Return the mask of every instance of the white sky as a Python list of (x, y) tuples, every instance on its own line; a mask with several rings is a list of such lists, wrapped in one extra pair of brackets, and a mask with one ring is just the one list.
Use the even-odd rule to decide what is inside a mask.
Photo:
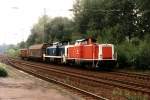
[(73, 0), (0, 0), (0, 45), (5, 43), (6, 44), (16, 44), (24, 40), (25, 42), (30, 33), (30, 30), (34, 24), (39, 20), (37, 19), (43, 15), (44, 15), (44, 8), (46, 8), (46, 14), (49, 16), (54, 17), (59, 16), (63, 16), (71, 18), (73, 16), (69, 9), (71, 9), (73, 4)]

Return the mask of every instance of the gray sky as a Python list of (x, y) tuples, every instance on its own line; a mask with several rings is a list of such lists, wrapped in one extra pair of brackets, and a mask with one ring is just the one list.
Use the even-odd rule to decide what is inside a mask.
[(72, 13), (73, 12), (67, 11), (72, 8), (73, 2), (75, 0), (0, 0), (0, 45), (5, 43), (6, 44), (16, 44), (24, 40), (25, 41), (29, 35), (30, 34), (30, 30), (34, 24), (38, 21), (38, 18), (42, 16), (44, 13), (44, 8), (46, 8), (46, 14), (51, 17), (62, 16), (71, 18), (73, 16)]

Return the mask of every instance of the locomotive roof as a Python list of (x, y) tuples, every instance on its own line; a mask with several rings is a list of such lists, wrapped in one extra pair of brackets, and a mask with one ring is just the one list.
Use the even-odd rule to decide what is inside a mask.
[(96, 39), (92, 38), (84, 38), (86, 39), (82, 39), (76, 40), (76, 42), (80, 42), (87, 41), (90, 39), (94, 42), (96, 42)]
[(81, 42), (86, 40), (84, 39), (78, 39), (80, 40), (76, 40), (76, 42)]
[(44, 44), (38, 44), (32, 45), (28, 48), (31, 49), (40, 49), (45, 48), (49, 45), (46, 43), (42, 43)]
[(69, 41), (65, 40), (63, 41), (50, 43), (51, 44), (50, 47), (59, 46), (68, 45), (69, 43)]
[(59, 42), (54, 42), (52, 43), (50, 44), (52, 45), (58, 45)]
[(53, 45), (48, 47), (46, 48), (57, 48), (57, 45)]

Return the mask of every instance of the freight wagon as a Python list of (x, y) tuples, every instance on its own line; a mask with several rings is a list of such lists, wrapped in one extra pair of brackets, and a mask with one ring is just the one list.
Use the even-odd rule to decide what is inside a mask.
[(18, 55), (22, 58), (20, 59), (24, 59), (28, 58), (28, 49), (26, 48), (22, 49), (20, 49), (20, 54)]
[(45, 43), (43, 44), (38, 44), (30, 46), (28, 50), (29, 53), (28, 54), (29, 58), (42, 60), (43, 58), (43, 54), (45, 54), (46, 50), (47, 47), (51, 45)]

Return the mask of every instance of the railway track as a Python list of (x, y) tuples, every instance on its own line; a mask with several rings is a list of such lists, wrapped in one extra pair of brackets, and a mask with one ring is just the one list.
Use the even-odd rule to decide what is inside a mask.
[[(56, 76), (50, 76), (49, 73), (50, 73), (49, 70), (41, 69), (43, 68), (38, 67), (38, 70), (36, 66), (35, 68), (35, 65), (22, 64), (22, 63), (15, 61), (14, 61), (7, 59), (7, 62), (5, 58), (5, 60), (2, 60), (6, 62), (4, 63), (8, 63), (13, 66), (19, 69), (29, 73), (36, 76), (48, 81), (55, 82), (53, 83), (59, 84), (63, 86), (74, 90), (75, 91), (77, 91), (84, 95), (85, 99), (87, 99), (91, 100), (92, 97), (92, 99), (101, 100), (110, 100), (108, 99), (96, 94), (89, 91), (87, 91), (81, 88), (79, 88), (69, 84), (62, 81), (61, 82), (59, 78), (51, 78)], [(62, 76), (62, 73), (61, 74)]]
[[(127, 72), (119, 71), (113, 71), (108, 73), (107, 71), (107, 74), (112, 75), (120, 76), (127, 77), (135, 79), (139, 79), (141, 81), (150, 81), (150, 75), (144, 74), (140, 74)], [(65, 68), (60, 68), (62, 69), (58, 68), (61, 66), (51, 64), (51, 67), (56, 68), (54, 69), (65, 70), (69, 69), (68, 71), (70, 71), (70, 69), (73, 70), (72, 69), (72, 68), (69, 67), (71, 66), (67, 67), (67, 69)], [(50, 64), (46, 64), (37, 62), (31, 62), (31, 63), (39, 65), (37, 64), (39, 64), (45, 67), (48, 67), (49, 65)], [(97, 73), (94, 72), (96, 75), (94, 75), (96, 78), (97, 76), (98, 75), (98, 78), (100, 76), (101, 76), (101, 73), (104, 73), (103, 72), (99, 73), (98, 71)], [(86, 69), (85, 73), (90, 72), (88, 73), (92, 73), (92, 75), (93, 75), (93, 71), (87, 70)], [(23, 61), (28, 63), (30, 62), (28, 61)], [(83, 72), (79, 72), (79, 73), (83, 73), (84, 70), (81, 71)], [(81, 70), (76, 69), (79, 71)], [(19, 58), (18, 60), (20, 60)], [(76, 70), (75, 68), (74, 70)], [(100, 75), (99, 75), (98, 74), (100, 74)]]
[[(133, 91), (141, 92), (141, 93), (150, 95), (150, 90), (149, 92), (150, 87), (146, 85), (146, 87), (144, 84), (140, 84), (132, 82), (129, 82), (117, 80), (102, 76), (101, 78), (98, 73), (98, 76), (97, 76), (94, 74), (88, 74), (83, 73), (84, 71), (82, 73), (78, 71), (74, 71), (74, 72), (67, 69), (67, 70), (63, 68), (58, 70), (58, 67), (55, 66), (51, 67), (51, 68), (46, 65), (42, 64), (41, 63), (39, 67), (39, 64), (23, 62), (18, 60), (17, 64), (15, 59), (10, 59), (11, 64), (16, 64), (26, 66), (30, 66), (28, 68), (28, 70), (31, 70), (31, 68), (35, 69), (30, 72), (33, 74), (35, 74), (32, 72), (36, 72), (36, 73), (40, 72), (39, 74), (40, 76), (42, 72), (43, 74), (47, 73), (50, 73), (51, 71), (51, 75), (53, 72), (53, 77), (57, 76), (63, 78), (67, 76), (70, 76), (68, 77), (66, 77), (70, 80), (76, 80), (76, 82), (81, 83), (77, 85), (86, 84), (90, 87), (81, 87), (79, 88), (84, 88), (84, 92), (86, 88), (89, 88), (88, 92), (92, 91), (92, 95), (95, 90), (97, 93), (94, 93), (97, 96), (101, 95), (101, 93), (98, 93), (99, 88), (100, 89), (99, 87), (104, 87), (109, 88), (105, 90), (107, 91), (113, 89), (115, 87), (122, 88), (120, 89), (125, 89)], [(113, 75), (116, 72), (111, 72), (107, 74)], [(130, 77), (131, 76), (122, 74), (122, 76)], [(56, 78), (55, 78), (55, 80), (60, 80)], [(48, 74), (47, 77), (48, 78), (49, 78)], [(146, 78), (142, 78), (143, 80)], [(65, 80), (61, 80), (61, 82), (63, 81)], [(116, 74), (119, 75), (119, 74), (120, 73)], [(67, 75), (66, 76), (62, 76), (65, 75)], [(72, 78), (75, 77), (77, 78)], [(26, 68), (27, 71), (27, 67)], [(58, 74), (59, 72), (59, 76)], [(109, 98), (111, 98), (110, 96)], [(73, 84), (74, 86), (74, 83)]]
[[(126, 77), (131, 77), (131, 78), (140, 79), (140, 80), (147, 80), (150, 81), (150, 75), (147, 74), (139, 74), (140, 73), (124, 72), (124, 71), (112, 71), (112, 72), (109, 72), (109, 74), (117, 75), (117, 76), (126, 76)], [(48, 64), (39, 63), (39, 62), (30, 62), (35, 64), (39, 64), (43, 66), (46, 67)], [(51, 66), (53, 66), (53, 67), (58, 67), (57, 65), (53, 65), (51, 64)], [(27, 61), (27, 63), (29, 63), (29, 61)], [(18, 58), (18, 60), (21, 60)], [(91, 73), (92, 71), (89, 72)], [(14, 59), (16, 59), (15, 57)], [(98, 73), (96, 73), (97, 75)], [(66, 68), (65, 68), (66, 71)], [(13, 59), (13, 58), (12, 58)], [(26, 61), (25, 61), (26, 62)], [(60, 67), (60, 66), (59, 66)]]
[[(42, 68), (43, 70), (54, 71), (56, 73), (60, 73), (72, 76), (81, 78), (86, 79), (90, 80), (88, 81), (98, 82), (96, 83), (101, 83), (114, 86), (115, 87), (117, 87), (131, 90), (136, 91), (141, 91), (139, 92), (150, 94), (150, 90), (149, 92), (150, 86), (145, 86), (144, 84), (140, 84), (132, 82), (127, 82), (119, 80), (109, 78), (97, 76), (95, 75), (91, 75), (83, 73), (79, 73), (78, 71), (72, 72), (74, 71), (69, 71), (65, 72), (67, 71), (63, 69), (64, 70), (60, 69), (59, 70), (56, 68), (52, 68), (54, 69), (44, 66), (39, 66), (41, 67), (36, 66), (37, 68), (43, 67)], [(26, 64), (24, 65), (35, 67), (35, 65), (32, 64), (32, 66), (30, 62), (30, 64), (24, 63), (20, 63), (22, 64)]]
[[(140, 83), (136, 83), (131, 81), (127, 81), (123, 80), (125, 81), (119, 79), (115, 79), (110, 77), (103, 77), (108, 75), (104, 75), (102, 76), (98, 75), (98, 76), (94, 74), (89, 74), (77, 71), (69, 70), (68, 69), (66, 73), (66, 69), (60, 69), (59, 67), (59, 69), (55, 66), (50, 68), (47, 66), (43, 65), (39, 66), (43, 68), (43, 70), (55, 71), (55, 72), (64, 74), (68, 75), (72, 75), (73, 77), (73, 75), (77, 77), (78, 74), (78, 77), (81, 77), (82, 74), (82, 78), (85, 78), (98, 83), (98, 82), (101, 83), (102, 83), (114, 86), (117, 87), (115, 86), (122, 88), (131, 90), (136, 91), (141, 91), (141, 92), (150, 94), (149, 88), (150, 90), (150, 84), (146, 85), (141, 83), (140, 85)], [(122, 75), (129, 77), (128, 74), (123, 75), (125, 74), (124, 73), (120, 74), (122, 73), (110, 72), (111, 73), (106, 73), (111, 75), (113, 74)], [(23, 62), (21, 63), (29, 66), (31, 66), (31, 63), (28, 63), (30, 64), (24, 63)], [(33, 68), (34, 67), (36, 66), (32, 64)], [(38, 65), (35, 67), (39, 68)], [(145, 83), (144, 81), (143, 83)], [(75, 74), (72, 74), (73, 73)], [(147, 80), (146, 81), (147, 83)], [(107, 81), (109, 82), (106, 82)]]
[(114, 71), (116, 72), (111, 72), (114, 74), (124, 76), (131, 77), (139, 79), (148, 80), (150, 80), (150, 75), (144, 74), (133, 73), (129, 72), (119, 71), (120, 72), (116, 71), (118, 72)]
[[(51, 65), (51, 70), (52, 68), (54, 69), (63, 71), (67, 71), (71, 73), (74, 73), (89, 77), (94, 78), (92, 77), (99, 79), (107, 80), (111, 81), (115, 81), (119, 83), (125, 84), (129, 84), (133, 86), (142, 87), (144, 87), (148, 89), (149, 91), (150, 86), (149, 81), (150, 83), (150, 79), (147, 77), (150, 77), (148, 74), (146, 77), (146, 75), (142, 76), (141, 74), (141, 77), (139, 73), (137, 77), (137, 74), (129, 73), (121, 72), (123, 73), (119, 72), (112, 72), (102, 73), (102, 74), (98, 72), (98, 73), (93, 72), (89, 71), (87, 75), (87, 71), (84, 72), (84, 71), (76, 70), (77, 71), (72, 70), (68, 70), (68, 67), (67, 69), (65, 68), (60, 68), (62, 69), (59, 68), (60, 66)], [(50, 68), (44, 64), (39, 64), (42, 66), (45, 68), (45, 67)], [(127, 78), (131, 77), (130, 81), (128, 78), (128, 80), (124, 80), (126, 76), (126, 78)], [(137, 78), (139, 82), (135, 81), (134, 79), (135, 79)], [(106, 76), (108, 77), (103, 77)], [(35, 62), (34, 64), (36, 64)], [(145, 78), (143, 77), (145, 76)], [(112, 77), (113, 76), (115, 77)]]

